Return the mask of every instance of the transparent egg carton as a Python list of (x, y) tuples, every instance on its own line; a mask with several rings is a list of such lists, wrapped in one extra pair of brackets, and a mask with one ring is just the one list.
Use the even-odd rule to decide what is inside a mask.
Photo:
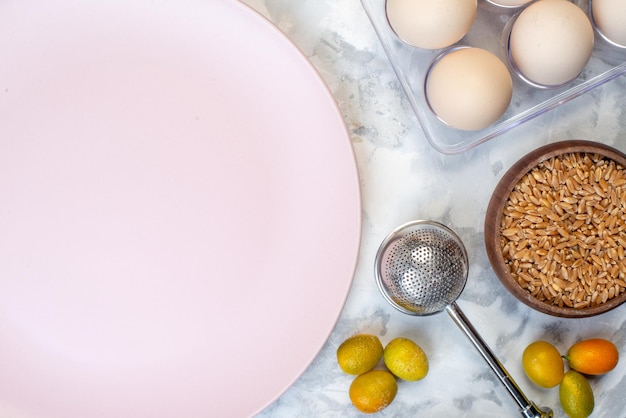
[[(509, 33), (515, 17), (524, 7), (504, 7), (493, 4), (485, 0), (478, 0), (478, 9), (476, 18), (468, 34), (450, 48), (461, 46), (470, 46), (483, 48), (497, 55), (508, 67), (513, 79), (513, 94), (511, 102), (504, 115), (492, 125), (482, 130), (472, 131), (459, 130), (445, 124), (434, 115), (427, 104), (424, 92), (425, 76), (433, 60), (447, 49), (427, 50), (414, 47), (400, 40), (388, 24), (385, 8), (386, 0), (360, 0), (379, 38), (385, 52), (405, 92), (429, 142), (435, 149), (444, 154), (457, 154), (490, 140), (615, 78), (626, 73), (626, 49), (609, 43), (596, 30), (594, 48), (590, 59), (583, 71), (576, 79), (557, 88), (541, 88), (528, 84), (513, 70), (507, 56), (507, 46)], [(579, 7), (590, 17), (590, 0), (571, 1)]]

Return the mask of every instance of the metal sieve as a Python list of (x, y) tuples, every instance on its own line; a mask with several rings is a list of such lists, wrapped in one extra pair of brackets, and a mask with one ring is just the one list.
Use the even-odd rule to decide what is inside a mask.
[(413, 221), (401, 226), (390, 233), (382, 243), (377, 253), (375, 263), (375, 275), (378, 286), (383, 296), (393, 307), (406, 314), (418, 316), (430, 315), (446, 310), (457, 325), (467, 336), (507, 389), (518, 405), (523, 416), (527, 418), (552, 418), (553, 412), (548, 408), (540, 409), (524, 395), (502, 364), (497, 359), (459, 308), (456, 302), (466, 284), (468, 275), (468, 259), (466, 251), (459, 237), (451, 230), (442, 224), (431, 221)]

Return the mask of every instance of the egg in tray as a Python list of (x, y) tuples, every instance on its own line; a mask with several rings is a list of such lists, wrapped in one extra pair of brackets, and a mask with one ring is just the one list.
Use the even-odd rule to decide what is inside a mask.
[(626, 72), (626, 28), (618, 18), (626, 13), (626, 3), (622, 0), (489, 0), (362, 0), (363, 5), (408, 96), (428, 139), (435, 148), (445, 153), (461, 152), (503, 133)]

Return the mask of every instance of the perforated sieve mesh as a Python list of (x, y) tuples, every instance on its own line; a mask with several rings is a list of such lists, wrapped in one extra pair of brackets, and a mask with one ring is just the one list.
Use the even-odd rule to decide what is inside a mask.
[(439, 312), (458, 298), (466, 283), (468, 268), (467, 255), (459, 237), (443, 225), (432, 222), (416, 221), (391, 234), (381, 247), (377, 259), (377, 273), (379, 284), (384, 295), (397, 308), (411, 314), (426, 315)]

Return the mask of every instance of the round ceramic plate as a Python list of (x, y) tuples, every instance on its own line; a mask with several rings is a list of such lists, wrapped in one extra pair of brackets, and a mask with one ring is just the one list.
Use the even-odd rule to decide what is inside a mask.
[(16, 418), (249, 416), (261, 410), (291, 385), (317, 355), (337, 321), (351, 283), (358, 253), (361, 226), (359, 184), (353, 152), (341, 115), (320, 77), (297, 49), (266, 20), (235, 0), (194, 1), (136, 0), (97, 2), (64, 1), (26, 2), (0, 1), (0, 371), (0, 416)]

